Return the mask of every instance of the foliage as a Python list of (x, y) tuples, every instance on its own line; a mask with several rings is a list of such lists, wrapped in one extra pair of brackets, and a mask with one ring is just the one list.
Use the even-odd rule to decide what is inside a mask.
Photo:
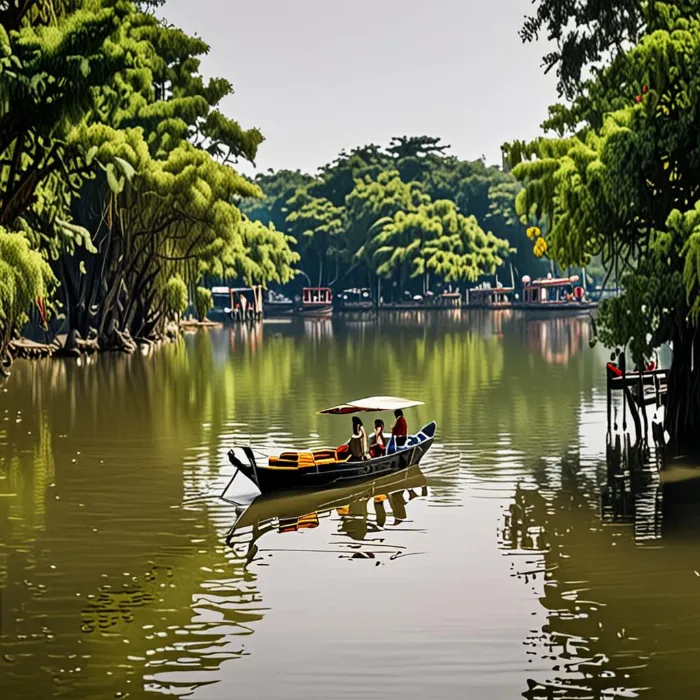
[(50, 307), (48, 301), (56, 281), (49, 266), (39, 253), (31, 249), (27, 240), (22, 234), (8, 232), (0, 226), (0, 371), (5, 372), (9, 364), (7, 356), (8, 346), (14, 335), (28, 320), (28, 312), (31, 306), (37, 303)]
[(206, 320), (208, 312), (213, 308), (213, 299), (211, 290), (203, 287), (197, 287), (195, 291), (195, 307), (198, 319), (202, 321)]
[(184, 281), (179, 275), (175, 275), (168, 280), (165, 284), (162, 291), (162, 302), (164, 306), (164, 310), (168, 318), (179, 319), (186, 310), (188, 303), (188, 298), (187, 287)]
[(206, 43), (157, 18), (152, 11), (159, 1), (86, 0), (67, 2), (30, 0), (1, 7), (0, 64), (0, 225), (23, 232), (33, 247), (49, 260), (58, 278), (69, 327), (86, 334), (92, 329), (110, 346), (130, 337), (157, 337), (163, 330), (169, 280), (180, 276), (186, 285), (193, 285), (205, 275), (236, 277), (261, 283), (289, 280), (295, 256), (289, 248), (290, 238), (262, 226), (251, 226), (241, 215), (236, 202), (261, 195), (260, 189), (238, 174), (230, 164), (242, 157), (252, 161), (263, 138), (257, 129), (246, 130), (220, 112), (220, 102), (233, 91), (229, 82), (218, 78), (206, 80), (200, 74), (200, 57), (210, 49)]
[[(474, 217), (479, 228), (509, 242), (501, 251), (510, 249), (510, 260), (521, 274), (537, 275), (544, 270), (527, 241), (515, 207), (515, 200), (522, 186), (512, 174), (478, 161), (462, 161), (446, 154), (448, 147), (437, 138), (404, 136), (393, 139), (386, 149), (371, 145), (341, 153), (333, 162), (321, 168), (316, 178), (290, 171), (268, 172), (255, 180), (264, 192), (263, 200), (242, 201), (242, 210), (252, 218), (286, 232), (297, 240), (301, 268), (319, 284), (341, 280), (344, 285), (371, 286), (379, 276), (387, 276), (386, 260), (374, 255), (377, 248), (375, 237), (381, 230), (378, 221), (419, 210), (421, 206), (442, 200), (451, 201), (461, 217)], [(476, 268), (459, 253), (444, 241), (430, 271), (433, 282), (443, 284), (449, 281), (473, 281)], [(412, 277), (407, 266), (402, 274), (401, 265), (391, 264), (397, 285), (420, 291), (429, 279), (421, 273)], [(488, 261), (476, 275), (493, 274), (496, 268)], [(478, 236), (470, 238), (469, 246), (480, 246), (487, 239)], [(499, 253), (496, 265), (504, 264), (504, 256)], [(398, 278), (403, 274), (405, 278), (401, 286)]]
[(608, 274), (615, 274), (624, 285), (624, 294), (603, 304), (599, 314), (600, 337), (608, 346), (629, 347), (636, 363), (641, 363), (662, 343), (673, 342), (674, 351), (666, 427), (679, 442), (700, 427), (700, 378), (694, 336), (700, 314), (699, 258), (700, 186), (700, 23), (696, 3), (657, 3), (645, 8), (645, 28), (637, 45), (613, 59), (608, 67), (582, 86), (582, 94), (571, 107), (553, 110), (560, 128), (581, 121), (572, 136), (540, 139), (533, 143), (505, 145), (516, 176), (526, 185), (517, 198), (518, 215), (546, 217), (549, 224), (546, 236), (547, 253), (562, 265), (584, 264), (598, 254)]
[(424, 279), (423, 292), (429, 288), (428, 279), (431, 274), (448, 282), (474, 282), (483, 274), (493, 274), (510, 250), (508, 243), (481, 229), (473, 216), (465, 217), (459, 213), (454, 203), (446, 200), (422, 204), (413, 210), (398, 212), (394, 217), (381, 219), (375, 224), (376, 236), (372, 241), (373, 257), (377, 264), (377, 274), (389, 279), (398, 279), (399, 291), (403, 291), (407, 280), (418, 277)]

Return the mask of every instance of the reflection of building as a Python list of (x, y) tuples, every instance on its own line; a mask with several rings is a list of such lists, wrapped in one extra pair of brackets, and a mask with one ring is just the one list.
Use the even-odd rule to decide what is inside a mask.
[(529, 350), (542, 356), (548, 364), (565, 365), (587, 344), (590, 336), (590, 323), (587, 317), (562, 317), (537, 320), (528, 320), (525, 324), (526, 343)]
[(314, 342), (318, 342), (327, 340), (333, 337), (333, 323), (331, 319), (327, 318), (305, 318), (303, 321), (305, 335), (310, 338)]
[(242, 349), (249, 352), (253, 356), (262, 348), (263, 336), (263, 324), (238, 324), (229, 328), (229, 348), (231, 352)]

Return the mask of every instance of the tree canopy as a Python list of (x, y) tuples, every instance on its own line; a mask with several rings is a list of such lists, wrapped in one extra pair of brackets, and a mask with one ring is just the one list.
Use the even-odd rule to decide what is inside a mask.
[(218, 109), (222, 99), (233, 91), (229, 81), (217, 78), (205, 80), (199, 71), (200, 57), (210, 49), (205, 42), (157, 18), (152, 11), (160, 0), (141, 2), (119, 0), (32, 0), (2, 4), (0, 11), (0, 224), (10, 234), (18, 234), (49, 264), (60, 283), (57, 296), (72, 330), (97, 334), (105, 346), (132, 346), (132, 338), (158, 337), (170, 314), (168, 286), (175, 277), (184, 283), (193, 302), (197, 283), (205, 274), (260, 283), (289, 281), (298, 258), (290, 247), (291, 239), (273, 227), (253, 223), (242, 216), (235, 202), (260, 196), (260, 188), (239, 175), (231, 165), (242, 158), (252, 161), (263, 138), (258, 129), (245, 129)]
[[(546, 239), (548, 254), (562, 265), (585, 264), (592, 255), (600, 254), (608, 273), (618, 273), (625, 292), (603, 304), (599, 316), (600, 339), (612, 347), (629, 347), (636, 362), (641, 363), (661, 344), (671, 341), (674, 351), (666, 425), (680, 443), (700, 428), (700, 355), (694, 339), (700, 314), (700, 170), (700, 19), (695, 2), (669, 4), (658, 2), (640, 5), (643, 24), (638, 43), (616, 56), (596, 77), (581, 84), (581, 93), (570, 106), (553, 108), (548, 128), (563, 132), (560, 137), (542, 138), (530, 144), (514, 143), (505, 146), (516, 176), (526, 185), (517, 198), (518, 215), (546, 217), (549, 224)], [(621, 5), (618, 21), (623, 23), (625, 10)]]
[(539, 274), (545, 265), (535, 257), (515, 210), (515, 200), (522, 186), (512, 174), (478, 161), (462, 161), (447, 153), (449, 147), (438, 138), (426, 136), (403, 136), (392, 139), (386, 148), (373, 144), (341, 153), (333, 162), (321, 168), (315, 177), (292, 171), (268, 172), (255, 179), (265, 195), (262, 200), (241, 201), (244, 213), (264, 224), (271, 224), (294, 238), (301, 258), (300, 267), (314, 284), (373, 285), (380, 277), (389, 282), (389, 294), (407, 291), (424, 292), (433, 284), (473, 283), (481, 277), (493, 275), (508, 261), (522, 274)]

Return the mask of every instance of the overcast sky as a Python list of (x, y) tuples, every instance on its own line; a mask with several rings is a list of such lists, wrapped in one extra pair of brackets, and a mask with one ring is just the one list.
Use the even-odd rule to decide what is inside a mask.
[[(534, 137), (556, 96), (554, 75), (544, 76), (540, 61), (546, 50), (545, 44), (523, 45), (517, 35), (524, 15), (532, 9), (531, 0), (357, 0), (351, 3), (333, 0), (169, 0), (163, 11), (169, 21), (210, 43), (211, 51), (203, 63), (204, 74), (229, 78), (236, 92), (222, 103), (223, 111), (246, 127), (258, 127), (266, 137), (257, 157), (257, 170), (288, 168), (313, 172), (343, 150), (370, 143), (386, 144), (394, 135), (435, 135), (451, 146), (451, 153), (470, 160), (484, 155), (488, 163), (500, 163), (500, 146), (504, 141)], [(240, 167), (245, 173), (255, 172), (250, 167)]]

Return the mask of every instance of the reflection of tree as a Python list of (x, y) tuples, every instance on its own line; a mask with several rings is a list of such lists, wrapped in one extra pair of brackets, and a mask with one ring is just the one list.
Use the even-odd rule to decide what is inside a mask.
[(254, 578), (231, 553), (222, 558), (219, 533), (183, 510), (183, 456), (202, 437), (202, 419), (190, 406), (195, 403), (173, 372), (181, 346), (162, 347), (158, 354), (117, 357), (104, 356), (86, 365), (73, 362), (19, 363), (4, 396), (11, 418), (0, 427), (0, 596), (3, 657), (0, 684), (2, 697), (18, 697), (30, 687), (37, 697), (53, 697), (57, 687), (74, 698), (141, 692), (144, 673), (150, 674), (149, 689), (171, 690), (179, 684), (168, 676), (169, 671), (182, 670), (182, 657), (190, 658), (185, 690), (212, 680), (205, 672), (242, 653), (237, 637), (251, 632), (250, 624), (262, 616)]
[[(700, 480), (676, 481), (660, 486), (657, 471), (642, 468), (632, 459), (633, 470), (628, 468), (627, 457), (611, 447), (609, 453), (600, 512), (597, 507), (595, 476), (581, 466), (575, 453), (561, 461), (560, 489), (517, 489), (513, 502), (504, 519), (502, 545), (507, 552), (525, 555), (515, 572), (520, 578), (545, 577), (541, 604), (547, 612), (547, 625), (524, 641), (529, 650), (551, 666), (551, 675), (529, 680), (526, 698), (632, 697), (638, 691), (641, 697), (696, 697), (700, 689), (695, 652), (700, 636), (696, 622), (700, 614), (696, 568), (700, 550), (696, 536), (699, 526)], [(655, 544), (663, 531), (663, 546), (648, 546), (650, 540)], [(533, 537), (542, 533), (544, 545)], [(557, 481), (553, 473), (547, 481)]]

